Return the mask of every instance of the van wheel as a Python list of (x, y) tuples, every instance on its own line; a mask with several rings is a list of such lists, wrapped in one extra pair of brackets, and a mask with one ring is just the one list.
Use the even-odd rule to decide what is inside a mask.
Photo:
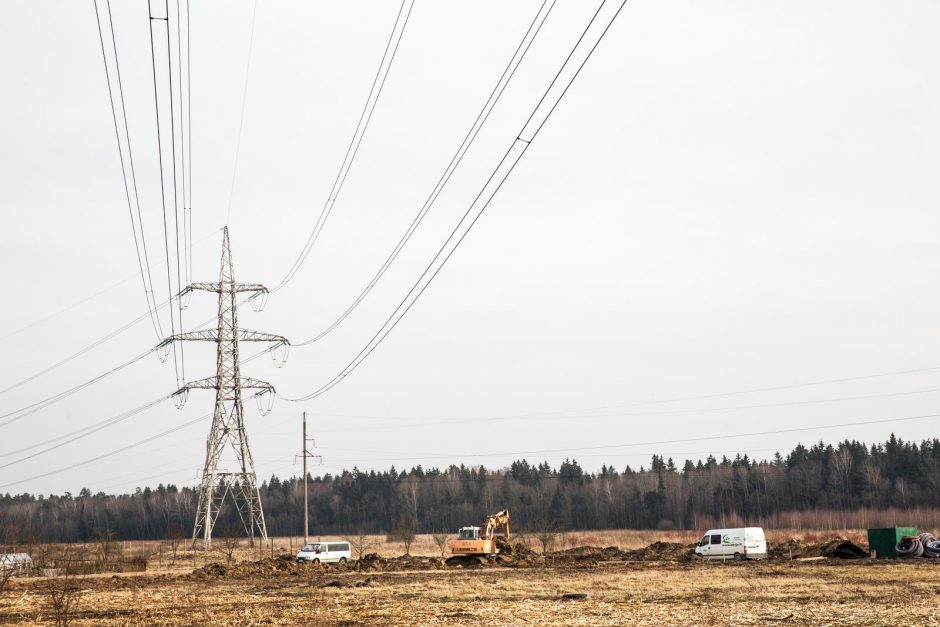
[(315, 558), (310, 562), (314, 564), (318, 564), (320, 563), (320, 559), (319, 558)]
[(341, 564), (345, 564), (347, 563), (347, 559), (345, 557), (341, 557), (339, 560), (340, 565)]
[(735, 553), (734, 556), (734, 560), (737, 561), (743, 561), (743, 557), (741, 553)]

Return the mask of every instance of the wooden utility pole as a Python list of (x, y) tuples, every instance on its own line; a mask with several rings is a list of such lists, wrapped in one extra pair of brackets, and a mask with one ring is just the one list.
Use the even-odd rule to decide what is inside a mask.
[(308, 443), (312, 443), (315, 448), (315, 441), (311, 438), (307, 438), (307, 429), (306, 412), (303, 412), (302, 450), (303, 464), (304, 507), (304, 543), (308, 543), (309, 529), (308, 487), (308, 466), (307, 459), (315, 457), (322, 461), (321, 457), (310, 452), (307, 447)]
[(307, 466), (307, 431), (306, 412), (303, 412), (303, 435), (302, 450), (304, 451), (303, 458), (303, 474), (304, 496), (304, 543), (308, 542), (309, 526), (308, 493), (308, 484), (307, 477), (308, 473)]

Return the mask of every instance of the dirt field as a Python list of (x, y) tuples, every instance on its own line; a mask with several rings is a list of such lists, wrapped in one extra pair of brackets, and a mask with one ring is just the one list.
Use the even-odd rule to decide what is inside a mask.
[[(831, 625), (940, 625), (936, 608), (940, 593), (940, 560), (896, 561), (821, 559), (797, 561), (779, 551), (774, 559), (758, 562), (703, 563), (688, 557), (685, 536), (647, 546), (650, 540), (664, 535), (648, 533), (616, 549), (562, 548), (547, 556), (524, 553), (477, 569), (448, 569), (431, 557), (393, 558), (394, 551), (348, 566), (295, 565), (289, 557), (202, 565), (194, 571), (191, 564), (134, 574), (12, 579), (0, 596), (0, 623), (55, 624), (57, 596), (61, 616), (63, 599), (73, 602), (68, 611), (73, 624), (212, 624), (411, 625), (415, 624), (712, 625), (826, 624)], [(814, 535), (791, 543), (807, 555), (827, 544)], [(582, 534), (570, 540), (613, 539)], [(564, 594), (585, 594), (584, 598), (565, 599)]]

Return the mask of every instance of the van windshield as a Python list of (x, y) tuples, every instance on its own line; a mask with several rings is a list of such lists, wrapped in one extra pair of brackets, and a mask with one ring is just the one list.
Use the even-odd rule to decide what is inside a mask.
[(302, 545), (301, 552), (316, 552), (319, 547), (319, 544), (310, 543)]

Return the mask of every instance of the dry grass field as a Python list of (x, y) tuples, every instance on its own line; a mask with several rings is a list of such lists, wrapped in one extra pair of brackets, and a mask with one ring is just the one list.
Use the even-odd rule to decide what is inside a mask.
[[(433, 560), (418, 560), (425, 568), (401, 570), (411, 562), (391, 560), (382, 570), (324, 566), (295, 567), (288, 559), (238, 562), (226, 568), (201, 566), (206, 556), (199, 555), (197, 572), (181, 558), (174, 567), (151, 565), (146, 572), (46, 578), (14, 578), (0, 595), (0, 624), (56, 624), (57, 615), (75, 625), (178, 624), (260, 625), (277, 624), (341, 625), (525, 624), (564, 625), (939, 625), (940, 565), (928, 560), (908, 561), (838, 560), (705, 563), (694, 560), (629, 561), (620, 559), (543, 560), (521, 567), (498, 566), (467, 570), (425, 566)], [(615, 532), (567, 534), (559, 539), (557, 549), (585, 545), (639, 548), (658, 540), (688, 543), (696, 538), (697, 533)], [(421, 537), (412, 548), (412, 554), (432, 555), (437, 551), (430, 538)], [(387, 556), (401, 555), (401, 547), (373, 537), (376, 551)], [(275, 541), (275, 551), (283, 544), (290, 546), (290, 538)], [(824, 534), (808, 534), (807, 541), (822, 539)], [(585, 598), (565, 599), (571, 593), (587, 594)], [(242, 548), (237, 557), (248, 557), (249, 549)]]

